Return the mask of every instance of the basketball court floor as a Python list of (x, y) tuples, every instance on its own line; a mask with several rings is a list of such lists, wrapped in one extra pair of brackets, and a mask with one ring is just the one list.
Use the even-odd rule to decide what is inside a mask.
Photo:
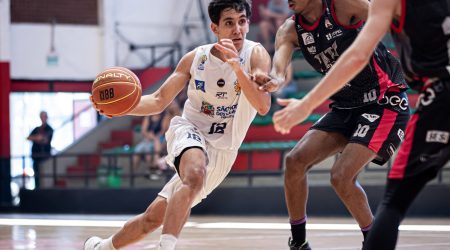
[[(44, 250), (80, 250), (86, 238), (93, 235), (107, 237), (118, 230), (130, 216), (77, 215), (0, 214), (0, 250), (35, 249)], [(177, 249), (182, 250), (274, 250), (286, 250), (289, 233), (289, 226), (284, 217), (240, 217), (192, 216), (186, 225), (178, 242)], [(361, 249), (362, 236), (357, 226), (351, 218), (328, 218), (310, 217), (307, 225), (309, 241), (314, 250), (330, 250)], [(397, 249), (420, 249), (439, 250), (450, 249), (450, 219), (423, 219), (406, 219), (401, 228), (399, 243)], [(125, 249), (129, 250), (146, 249), (157, 249), (160, 229), (141, 241)]]

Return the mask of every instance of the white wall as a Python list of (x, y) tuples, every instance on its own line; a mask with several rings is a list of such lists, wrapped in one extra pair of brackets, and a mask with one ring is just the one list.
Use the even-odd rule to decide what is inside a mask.
[(51, 66), (47, 65), (47, 57), (50, 51), (51, 31), (50, 25), (42, 24), (12, 24), (11, 29), (11, 72), (12, 78), (27, 79), (59, 79), (82, 80), (92, 79), (103, 65), (103, 61), (99, 52), (103, 47), (99, 28), (94, 26), (56, 25), (55, 30), (55, 49), (58, 56), (58, 64)]
[[(115, 31), (116, 27), (125, 36), (127, 40), (135, 44), (146, 45), (179, 41), (185, 49), (206, 41), (198, 9), (198, 0), (98, 0), (100, 11), (100, 26), (76, 25), (63, 25), (57, 24), (55, 28), (55, 48), (59, 59), (57, 65), (47, 65), (47, 57), (50, 51), (51, 31), (50, 24), (11, 24), (11, 74), (13, 79), (31, 79), (88, 80), (94, 78), (97, 73), (106, 67), (117, 65), (133, 68), (142, 68), (150, 62), (150, 54), (148, 50), (129, 52), (128, 43), (118, 36)], [(194, 27), (188, 37), (181, 29), (183, 23), (189, 23)], [(209, 0), (201, 0), (206, 14)], [(7, 0), (0, 0), (1, 4)], [(169, 64), (166, 60), (165, 65)]]
[(10, 1), (8, 0), (0, 0), (0, 61), (9, 61), (10, 59), (10, 53), (9, 49), (10, 43)]

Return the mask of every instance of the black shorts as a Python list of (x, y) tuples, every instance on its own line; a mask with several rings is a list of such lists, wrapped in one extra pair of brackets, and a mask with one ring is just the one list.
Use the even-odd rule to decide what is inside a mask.
[(414, 176), (422, 173), (427, 170), (438, 172), (450, 158), (450, 146), (449, 142), (450, 138), (450, 80), (439, 80), (421, 90), (417, 108), (410, 121), (406, 130), (405, 140), (401, 147), (390, 172), (388, 178), (393, 179), (401, 179)]
[(404, 137), (404, 133), (410, 114), (406, 93), (396, 93), (391, 95), (385, 94), (389, 98), (379, 103), (371, 104), (366, 106), (349, 109), (343, 109), (333, 108), (310, 128), (330, 132), (336, 132), (341, 134), (348, 138), (349, 143), (357, 143), (366, 146), (378, 155), (372, 162), (381, 165), (385, 164), (392, 156), (400, 144)]

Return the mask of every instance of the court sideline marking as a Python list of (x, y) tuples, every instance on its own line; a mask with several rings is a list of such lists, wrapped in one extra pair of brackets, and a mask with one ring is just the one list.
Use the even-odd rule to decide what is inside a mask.
[[(88, 227), (121, 227), (125, 224), (126, 220), (73, 220), (51, 219), (29, 219), (7, 218), (0, 218), (0, 225), (9, 226), (65, 226), (69, 227), (73, 226)], [(199, 223), (194, 222), (187, 222), (185, 227), (189, 228), (210, 229), (243, 229), (266, 230), (289, 230), (290, 228), (289, 223), (254, 223), (232, 222)], [(360, 230), (359, 226), (355, 224), (323, 224), (311, 223), (307, 225), (307, 230), (313, 230)], [(445, 232), (450, 232), (450, 225), (401, 225), (399, 229), (403, 231), (422, 231)]]

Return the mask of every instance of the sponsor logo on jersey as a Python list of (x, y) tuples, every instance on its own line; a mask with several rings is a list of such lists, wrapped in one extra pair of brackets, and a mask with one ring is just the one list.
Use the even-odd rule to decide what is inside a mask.
[(207, 102), (203, 101), (202, 100), (202, 104), (200, 112), (205, 114), (211, 117), (214, 117), (214, 113), (215, 109), (214, 106)]
[(427, 131), (426, 138), (426, 142), (431, 143), (438, 143), (447, 144), (449, 140), (449, 135), (450, 133), (446, 131), (430, 130), (431, 131)]
[(326, 37), (328, 41), (335, 38), (342, 36), (343, 34), (342, 30), (338, 29), (340, 30), (336, 30), (330, 33), (326, 34)]
[(313, 35), (311, 34), (313, 33), (307, 32), (305, 33), (304, 33), (301, 35), (303, 40), (304, 44), (307, 45), (314, 43), (315, 41)]
[(396, 95), (390, 96), (386, 96), (386, 95), (377, 101), (381, 105), (386, 105), (388, 104), (393, 107), (398, 107), (402, 110), (404, 111), (408, 109), (408, 105), (409, 105), (407, 98), (398, 96)]
[(215, 114), (223, 119), (227, 118), (231, 118), (234, 117), (235, 114), (237, 109), (237, 104), (235, 104), (231, 106), (218, 106)]
[(241, 88), (238, 81), (236, 80), (234, 83), (234, 89), (236, 93), (236, 95), (240, 95), (241, 91)]
[(370, 114), (364, 113), (362, 116), (371, 122), (373, 122), (377, 120), (380, 116), (375, 114)]
[(325, 20), (325, 27), (328, 29), (332, 29), (333, 27), (333, 25), (327, 17)]
[(311, 54), (316, 54), (317, 52), (316, 47), (314, 46), (309, 46), (311, 47), (307, 47), (307, 51)]
[(405, 134), (403, 130), (401, 129), (399, 129), (397, 133), (397, 134), (401, 141), (405, 140), (404, 139), (404, 136)]
[(204, 70), (205, 66), (203, 65), (205, 64), (207, 60), (207, 56), (206, 55), (202, 55), (199, 60), (198, 64), (199, 64), (198, 66), (198, 70)]
[(315, 59), (318, 60), (319, 63), (326, 67), (326, 70), (330, 69), (339, 56), (338, 52), (337, 51), (337, 44), (335, 40), (332, 45), (323, 51), (314, 56)]
[(216, 98), (221, 99), (228, 99), (227, 96), (227, 92), (217, 92), (216, 94)]
[(205, 82), (200, 80), (195, 80), (195, 84), (196, 90), (202, 90), (200, 91), (205, 92)]
[(225, 86), (225, 82), (224, 79), (220, 79), (217, 81), (217, 85), (222, 88), (223, 87)]

